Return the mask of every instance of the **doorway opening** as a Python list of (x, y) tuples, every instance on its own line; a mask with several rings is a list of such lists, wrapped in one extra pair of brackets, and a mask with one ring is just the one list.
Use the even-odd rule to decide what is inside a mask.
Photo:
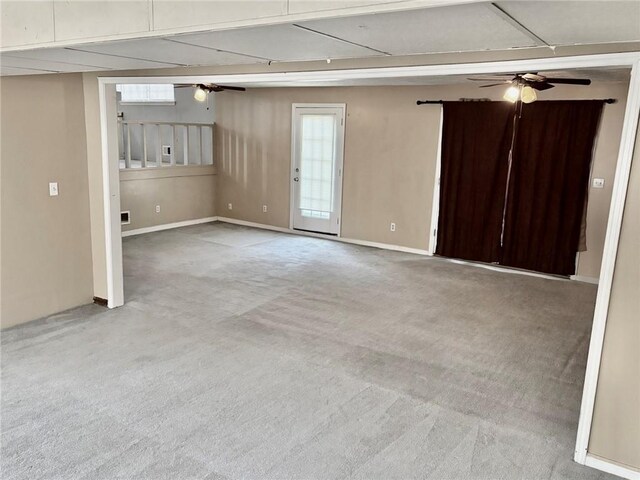
[[(201, 77), (156, 77), (148, 80), (149, 83), (168, 83), (175, 82), (198, 83), (205, 81), (232, 83), (264, 81), (280, 82), (284, 85), (297, 79), (308, 82), (310, 78), (319, 81), (340, 78), (346, 80), (361, 79), (447, 75), (463, 75), (558, 68), (633, 67), (616, 170), (602, 264), (600, 275), (583, 397), (574, 459), (579, 463), (587, 463), (587, 449), (605, 327), (625, 198), (635, 140), (640, 100), (640, 79), (638, 75), (640, 60), (637, 54), (616, 54), (561, 58), (543, 59), (475, 64), (379, 69), (366, 69), (354, 71), (336, 71), (254, 75), (250, 74)], [(100, 96), (102, 129), (105, 214), (105, 235), (107, 251), (107, 280), (109, 292), (109, 306), (115, 307), (123, 304), (123, 298), (118, 294), (122, 292), (120, 228), (120, 217), (117, 208), (119, 197), (117, 164), (113, 165), (111, 154), (114, 150), (112, 140), (115, 129), (110, 133), (108, 110), (110, 101), (107, 96), (111, 84), (123, 83), (123, 79), (100, 78)], [(139, 83), (141, 79), (136, 79), (131, 83)]]

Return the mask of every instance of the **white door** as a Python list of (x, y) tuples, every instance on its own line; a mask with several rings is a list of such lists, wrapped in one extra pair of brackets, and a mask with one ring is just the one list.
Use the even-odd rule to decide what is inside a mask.
[(291, 218), (292, 228), (300, 230), (339, 235), (341, 206), (345, 104), (293, 104), (292, 142), (291, 201), (292, 214)]

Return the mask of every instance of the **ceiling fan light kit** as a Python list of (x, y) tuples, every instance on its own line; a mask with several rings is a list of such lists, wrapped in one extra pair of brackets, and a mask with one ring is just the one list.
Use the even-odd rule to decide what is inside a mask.
[(204, 102), (207, 98), (207, 91), (200, 87), (197, 87), (194, 92), (194, 99), (199, 102)]
[(537, 99), (537, 95), (536, 90), (542, 91), (547, 89), (554, 88), (555, 84), (578, 85), (587, 86), (591, 84), (591, 79), (565, 78), (551, 78), (535, 73), (517, 73), (488, 77), (484, 77), (470, 78), (470, 80), (477, 81), (499, 81), (499, 83), (493, 83), (481, 86), (481, 88), (492, 87), (507, 84), (509, 85), (503, 97), (507, 101), (514, 103), (520, 100), (524, 103), (534, 103)]
[(245, 87), (229, 86), (213, 84), (175, 84), (174, 86), (177, 88), (194, 88), (194, 99), (199, 102), (203, 102), (207, 100), (209, 93), (214, 92), (214, 93), (221, 92), (226, 90), (237, 91), (246, 91)]
[(507, 89), (503, 97), (503, 99), (512, 103), (515, 103), (520, 97), (520, 89), (517, 85), (512, 85), (507, 88)]

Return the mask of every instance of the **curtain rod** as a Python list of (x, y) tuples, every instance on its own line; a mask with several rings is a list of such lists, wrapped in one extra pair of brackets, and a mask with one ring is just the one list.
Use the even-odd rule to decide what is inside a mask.
[[(419, 100), (415, 103), (418, 105), (433, 104), (442, 104), (446, 101), (442, 100)], [(605, 99), (593, 99), (596, 100), (600, 100), (607, 104), (613, 104), (617, 102), (617, 99), (609, 98)], [(464, 99), (460, 101), (463, 101), (470, 102), (475, 100), (469, 99)], [(489, 101), (486, 99), (478, 99), (474, 101)]]

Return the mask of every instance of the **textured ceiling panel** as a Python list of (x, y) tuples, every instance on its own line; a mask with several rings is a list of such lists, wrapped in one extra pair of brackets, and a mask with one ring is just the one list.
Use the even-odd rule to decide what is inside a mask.
[(42, 49), (19, 52), (12, 52), (6, 55), (37, 61), (48, 62), (58, 62), (88, 66), (93, 66), (92, 70), (127, 69), (153, 68), (171, 67), (175, 65), (109, 55), (105, 55), (89, 52), (79, 51), (74, 49), (60, 48)]
[(640, 41), (640, 1), (567, 1), (551, 2), (529, 1), (508, 1), (498, 3), (499, 7), (551, 45), (586, 44), (631, 41)]
[(85, 51), (134, 58), (176, 65), (224, 65), (235, 64), (258, 63), (260, 59), (215, 50), (161, 39), (142, 39), (82, 46), (76, 48)]
[(396, 55), (464, 51), (473, 51), (532, 46), (538, 45), (531, 37), (496, 13), (489, 4), (470, 4), (443, 8), (434, 8), (373, 15), (346, 17), (300, 23), (302, 26), (337, 37)]
[(177, 36), (175, 40), (189, 44), (198, 45), (279, 61), (312, 60), (331, 58), (347, 58), (380, 55), (380, 53), (369, 49), (305, 30), (292, 25), (278, 25), (255, 28), (230, 30)]

